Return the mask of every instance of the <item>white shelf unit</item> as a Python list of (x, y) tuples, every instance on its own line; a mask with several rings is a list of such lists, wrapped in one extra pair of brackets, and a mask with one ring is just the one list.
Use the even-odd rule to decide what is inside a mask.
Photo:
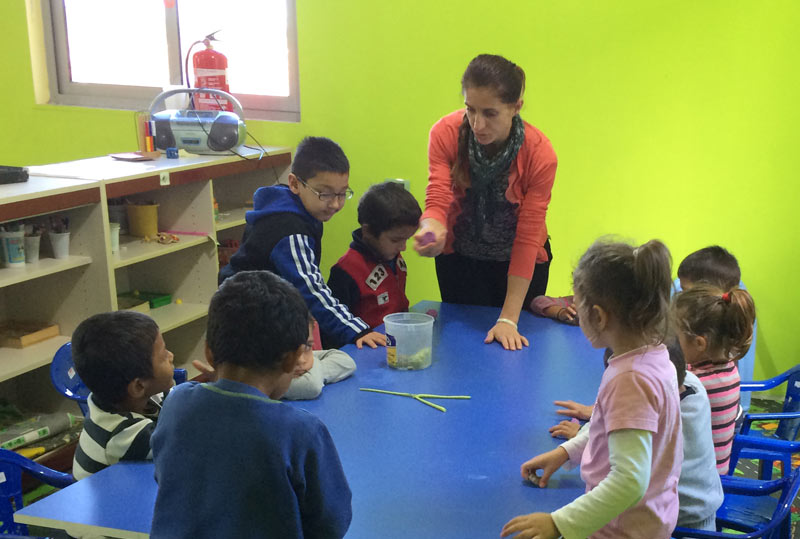
[(54, 259), (47, 235), (42, 236), (39, 261), (21, 268), (0, 268), (0, 322), (15, 321), (29, 321), (58, 324), (60, 335), (22, 349), (0, 347), (0, 396), (13, 402), (23, 409), (48, 411), (65, 410), (77, 411), (77, 407), (58, 394), (49, 383), (49, 365), (56, 350), (65, 343), (79, 322), (94, 313), (109, 310), (113, 307), (106, 253), (107, 238), (103, 234), (105, 217), (102, 186), (96, 181), (31, 176), (26, 183), (0, 186), (0, 222), (24, 221), (46, 223), (51, 216), (67, 217), (70, 224), (70, 256), (64, 259)]
[[(171, 304), (149, 310), (149, 315), (158, 323), (168, 347), (175, 355), (175, 363), (196, 375), (190, 361), (203, 358), (205, 326), (209, 301), (217, 287), (218, 262), (216, 242), (219, 231), (222, 236), (240, 239), (245, 226), (244, 216), (256, 188), (287, 178), (292, 153), (287, 148), (267, 148), (267, 153), (245, 150), (243, 156), (199, 156), (184, 154), (177, 160), (163, 158), (144, 162), (119, 162), (107, 156), (28, 168), (32, 178), (24, 184), (0, 185), (0, 222), (69, 211), (72, 233), (70, 258), (62, 260), (46, 258), (48, 247), (43, 237), (42, 259), (36, 267), (17, 269), (0, 268), (0, 320), (31, 318), (59, 323), (61, 336), (22, 350), (0, 348), (0, 396), (8, 394), (16, 401), (27, 399), (30, 393), (51, 391), (47, 367), (56, 349), (67, 340), (79, 322), (92, 314), (117, 309), (117, 294), (136, 290), (171, 294)], [(158, 231), (171, 231), (179, 238), (177, 242), (165, 244), (122, 235), (119, 253), (111, 253), (107, 203), (110, 198), (158, 203)], [(47, 209), (67, 195), (79, 201), (71, 205)], [(212, 196), (216, 195), (224, 219), (215, 222)], [(73, 192), (91, 190), (92, 196), (75, 197)], [(5, 208), (15, 208), (12, 218), (6, 219)], [(36, 381), (24, 379), (31, 373), (37, 374)], [(20, 202), (26, 205), (24, 211), (19, 209)]]

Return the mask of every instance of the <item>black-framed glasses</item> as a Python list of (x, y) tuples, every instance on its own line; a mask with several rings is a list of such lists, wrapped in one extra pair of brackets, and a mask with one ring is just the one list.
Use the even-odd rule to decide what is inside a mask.
[(302, 179), (298, 176), (295, 176), (299, 182), (313, 193), (318, 196), (321, 201), (328, 203), (336, 199), (343, 201), (350, 199), (354, 196), (354, 191), (348, 187), (345, 192), (341, 193), (322, 193), (310, 186)]

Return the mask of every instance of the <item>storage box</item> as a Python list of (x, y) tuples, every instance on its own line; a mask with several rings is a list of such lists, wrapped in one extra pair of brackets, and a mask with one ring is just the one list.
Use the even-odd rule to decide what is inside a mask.
[(132, 293), (125, 293), (117, 296), (119, 310), (130, 310), (145, 313), (149, 313), (150, 309), (150, 305), (148, 301), (139, 297), (135, 297)]
[(148, 301), (150, 309), (153, 309), (171, 304), (171, 295), (157, 292), (135, 291), (122, 294), (119, 294), (118, 297), (126, 297), (143, 302)]
[(23, 348), (59, 335), (59, 326), (54, 324), (34, 322), (9, 321), (4, 323), (0, 324), (0, 346), (16, 348)]

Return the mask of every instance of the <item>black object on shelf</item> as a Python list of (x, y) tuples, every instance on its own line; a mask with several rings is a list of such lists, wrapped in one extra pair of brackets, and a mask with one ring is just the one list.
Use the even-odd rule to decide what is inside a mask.
[(6, 166), (0, 166), (0, 184), (19, 183), (28, 181), (28, 173), (26, 169), (22, 167)]

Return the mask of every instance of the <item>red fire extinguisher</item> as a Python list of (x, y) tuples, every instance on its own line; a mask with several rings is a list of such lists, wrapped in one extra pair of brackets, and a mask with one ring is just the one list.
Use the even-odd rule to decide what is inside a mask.
[[(193, 63), (196, 88), (210, 88), (230, 92), (226, 74), (227, 66), (227, 57), (214, 49), (210, 42), (214, 39), (214, 32), (206, 37), (203, 42), (206, 48), (193, 54)], [(233, 111), (233, 106), (228, 100), (215, 95), (201, 92), (194, 95), (194, 104), (196, 109), (203, 110), (218, 110)]]

